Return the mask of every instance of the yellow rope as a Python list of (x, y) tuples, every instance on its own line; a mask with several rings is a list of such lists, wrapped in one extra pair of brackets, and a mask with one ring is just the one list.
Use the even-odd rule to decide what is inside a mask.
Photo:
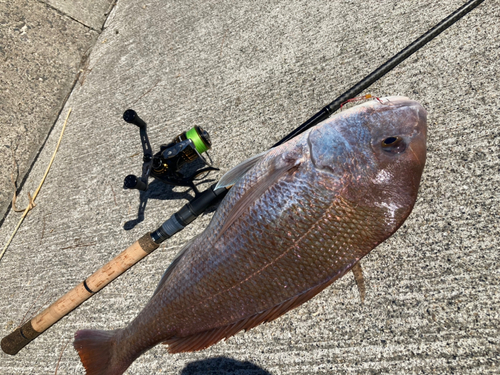
[(3, 249), (0, 255), (0, 261), (11, 242), (18, 230), (24, 219), (27, 215), (30, 210), (34, 207), (34, 202), (48, 174), (57, 152), (62, 139), (62, 138), (69, 116), (71, 112), (71, 107), (68, 111), (65, 121), (62, 128), (60, 136), (53, 154), (48, 166), (42, 179), (38, 187), (32, 197), (29, 195), (30, 202), (24, 211), (22, 216), (19, 222), (13, 232), (10, 238)]

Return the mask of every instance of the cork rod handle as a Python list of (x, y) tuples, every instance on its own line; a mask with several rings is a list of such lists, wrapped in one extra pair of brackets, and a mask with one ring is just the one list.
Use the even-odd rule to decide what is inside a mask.
[(7, 336), (2, 339), (1, 344), (1, 348), (6, 354), (15, 355), (25, 346), (58, 321), (111, 282), (153, 251), (160, 246), (151, 239), (151, 235), (148, 233), (137, 241), (81, 283), (53, 303), (46, 309)]

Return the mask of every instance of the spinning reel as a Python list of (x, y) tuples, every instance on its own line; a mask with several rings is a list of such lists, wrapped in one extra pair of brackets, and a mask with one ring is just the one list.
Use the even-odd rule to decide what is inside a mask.
[[(219, 169), (211, 166), (201, 154), (211, 149), (211, 141), (208, 133), (200, 127), (196, 126), (189, 130), (178, 135), (169, 143), (160, 146), (160, 151), (153, 155), (152, 149), (147, 134), (147, 124), (139, 117), (135, 111), (128, 109), (123, 113), (123, 119), (128, 123), (134, 124), (140, 128), (140, 135), (143, 151), (143, 159), (142, 174), (140, 178), (134, 175), (128, 175), (124, 181), (124, 188), (129, 189), (137, 189), (142, 191), (146, 191), (148, 187), (148, 179), (150, 176), (169, 185), (190, 187), (194, 192), (197, 197), (200, 193), (194, 183), (200, 176)], [(181, 168), (187, 164), (194, 162), (199, 158), (207, 167), (197, 170), (190, 175), (186, 176), (180, 172)]]

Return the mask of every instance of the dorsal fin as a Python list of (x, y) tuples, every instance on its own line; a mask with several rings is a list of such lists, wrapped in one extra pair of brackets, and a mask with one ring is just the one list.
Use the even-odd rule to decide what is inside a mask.
[(168, 345), (168, 351), (171, 353), (190, 352), (204, 349), (214, 344), (223, 339), (227, 339), (242, 330), (247, 331), (265, 322), (269, 322), (277, 318), (296, 307), (297, 307), (313, 297), (345, 273), (344, 272), (329, 280), (308, 290), (303, 293), (293, 297), (284, 302), (269, 309), (253, 315), (247, 318), (228, 325), (204, 331), (185, 337), (172, 337), (163, 343)]

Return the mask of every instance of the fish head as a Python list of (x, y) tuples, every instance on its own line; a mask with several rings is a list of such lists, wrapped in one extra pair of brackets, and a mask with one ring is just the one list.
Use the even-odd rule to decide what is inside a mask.
[(393, 232), (402, 224), (411, 211), (416, 200), (420, 181), (426, 160), (427, 112), (419, 103), (404, 97), (388, 97), (367, 102), (340, 113), (312, 129), (308, 138), (312, 161), (316, 168), (332, 175), (335, 186), (343, 186), (345, 197), (356, 204), (366, 207), (380, 208), (384, 210), (386, 220)]
[(373, 124), (368, 126), (371, 136), (371, 149), (373, 153), (373, 165), (374, 169), (370, 177), (374, 186), (382, 186), (382, 191), (398, 188), (411, 198), (416, 198), (420, 180), (426, 160), (427, 112), (420, 104), (405, 97), (391, 97), (381, 99), (381, 103), (375, 101), (365, 114), (373, 117)]

